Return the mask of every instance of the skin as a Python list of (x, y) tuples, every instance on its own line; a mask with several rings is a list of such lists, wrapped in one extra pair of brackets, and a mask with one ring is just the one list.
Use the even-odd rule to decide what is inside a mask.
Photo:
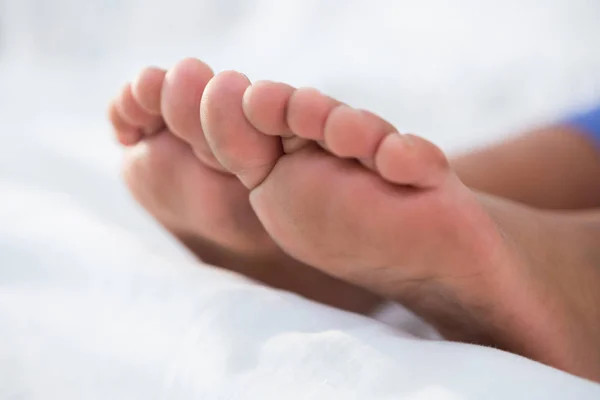
[(455, 158), (452, 162), (452, 167), (467, 186), (479, 191), (510, 199), (538, 208), (560, 210), (575, 210), (600, 208), (600, 186), (597, 181), (600, 174), (600, 148), (583, 133), (572, 127), (561, 125), (556, 125), (534, 130), (485, 148), (476, 150)]
[[(439, 149), (419, 136), (398, 134), (393, 126), (371, 113), (351, 108), (312, 89), (296, 89), (282, 83), (260, 82), (251, 85), (245, 76), (229, 71), (216, 75), (202, 62), (188, 58), (167, 71), (147, 69), (114, 100), (109, 113), (119, 141), (129, 148), (123, 172), (134, 196), (156, 218), (204, 260), (332, 305), (358, 312), (369, 312), (385, 297), (403, 303), (432, 324), (449, 339), (496, 346), (588, 378), (600, 379), (599, 279), (597, 242), (600, 219), (594, 212), (547, 211), (540, 208), (577, 208), (595, 203), (596, 194), (582, 190), (594, 175), (576, 172), (600, 167), (584, 136), (539, 132), (449, 162)], [(514, 170), (541, 171), (550, 160), (543, 156), (527, 157), (537, 142), (553, 155), (554, 168), (574, 168), (540, 180)], [(517, 182), (506, 182), (503, 176), (514, 176)]]
[(144, 208), (203, 261), (243, 274), (273, 287), (288, 290), (317, 301), (343, 309), (367, 314), (384, 301), (381, 297), (366, 290), (336, 279), (285, 254), (266, 232), (249, 204), (249, 192), (238, 179), (225, 172), (207, 146), (199, 119), (200, 102), (206, 85), (213, 76), (211, 69), (197, 60), (187, 59), (174, 66), (169, 72), (156, 68), (148, 68), (142, 71), (132, 83), (125, 86), (109, 107), (109, 116), (119, 141), (126, 147), (123, 174), (132, 194)]

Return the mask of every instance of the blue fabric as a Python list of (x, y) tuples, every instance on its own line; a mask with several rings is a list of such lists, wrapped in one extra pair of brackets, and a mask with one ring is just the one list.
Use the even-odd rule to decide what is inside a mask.
[(564, 122), (576, 128), (584, 133), (588, 135), (600, 146), (600, 104), (598, 106), (589, 110), (585, 112), (579, 113)]

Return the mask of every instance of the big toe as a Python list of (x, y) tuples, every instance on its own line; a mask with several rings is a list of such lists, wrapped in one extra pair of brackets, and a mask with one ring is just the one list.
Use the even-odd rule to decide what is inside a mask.
[(190, 145), (197, 158), (212, 169), (223, 170), (222, 166), (218, 163), (208, 145), (200, 122), (200, 104), (207, 84), (214, 75), (212, 69), (206, 64), (198, 59), (188, 58), (179, 62), (167, 72), (162, 90), (161, 103), (161, 109), (164, 115), (165, 122), (172, 133)]
[(250, 189), (257, 187), (267, 177), (282, 154), (282, 147), (280, 138), (266, 135), (253, 126), (247, 119), (243, 110), (243, 97), (246, 90), (250, 85), (248, 78), (241, 74), (233, 71), (225, 71), (214, 77), (207, 86), (202, 99), (201, 110), (202, 126), (209, 144), (220, 163), (228, 170), (238, 176), (244, 185)]

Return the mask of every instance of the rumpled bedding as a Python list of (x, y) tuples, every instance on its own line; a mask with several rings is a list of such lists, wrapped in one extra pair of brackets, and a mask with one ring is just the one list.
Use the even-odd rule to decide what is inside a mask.
[(498, 139), (501, 135), (546, 122), (600, 99), (600, 5), (582, 0), (478, 2), (474, 1), (287, 1), (130, 1), (6, 0), (0, 4), (0, 306), (0, 399), (596, 399), (600, 398), (600, 385), (495, 349), (432, 339), (429, 328), (401, 308), (390, 307), (376, 320), (328, 308), (291, 294), (266, 288), (244, 278), (198, 262), (132, 201), (119, 177), (121, 151), (112, 138), (104, 114), (108, 100), (139, 68), (149, 63), (167, 66), (185, 56), (198, 56), (218, 69), (240, 69), (254, 79), (284, 80), (298, 86), (311, 85), (356, 106), (368, 108), (388, 118), (403, 131), (419, 132), (451, 152)]

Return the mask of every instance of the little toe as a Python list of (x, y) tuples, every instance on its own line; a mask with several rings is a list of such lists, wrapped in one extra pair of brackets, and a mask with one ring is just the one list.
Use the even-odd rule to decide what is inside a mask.
[(113, 128), (116, 137), (119, 142), (120, 143), (125, 146), (132, 146), (141, 140), (142, 134), (139, 129), (132, 125), (125, 120), (117, 108), (114, 101), (113, 101), (109, 107), (108, 116)]
[(198, 158), (207, 165), (215, 169), (223, 171), (223, 167), (216, 159), (207, 143), (202, 127), (200, 117), (200, 104), (207, 84), (213, 76), (211, 68), (199, 60), (195, 59), (184, 59), (167, 72), (162, 89), (161, 102), (161, 109), (166, 123), (171, 132), (189, 144)]
[(156, 132), (164, 126), (162, 118), (160, 116), (151, 114), (142, 107), (133, 94), (131, 84), (127, 84), (123, 89), (121, 93), (115, 102), (115, 107), (123, 119), (130, 125), (139, 129), (146, 134), (151, 134)]
[(439, 186), (450, 174), (450, 168), (447, 158), (439, 148), (430, 142), (420, 137), (408, 134), (404, 135), (394, 133), (386, 136), (381, 142), (375, 156), (375, 166), (380, 175), (385, 179), (393, 183), (424, 188), (431, 188)]
[[(248, 78), (241, 74), (233, 71), (225, 71), (214, 77), (207, 85), (201, 106), (202, 125), (209, 143), (216, 157), (226, 169), (237, 175), (245, 186), (252, 189), (259, 185), (268, 175), (282, 153), (281, 138), (265, 135), (250, 123), (244, 114), (243, 103), (244, 94), (250, 85)], [(274, 123), (269, 129), (276, 127)]]

